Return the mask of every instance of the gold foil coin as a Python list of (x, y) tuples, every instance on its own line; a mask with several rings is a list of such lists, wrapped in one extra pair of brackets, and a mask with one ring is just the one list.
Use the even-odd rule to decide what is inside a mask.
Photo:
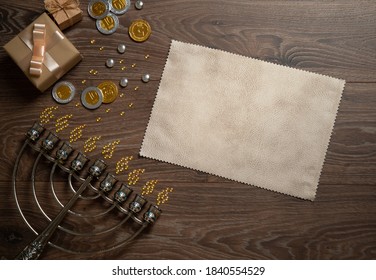
[(100, 19), (96, 21), (96, 26), (99, 31), (103, 34), (108, 35), (114, 33), (117, 29), (119, 25), (119, 20), (117, 16), (111, 13), (109, 13), (102, 19)]
[(110, 8), (111, 12), (112, 12), (117, 15), (121, 15), (128, 11), (129, 8), (131, 4), (131, 1), (129, 0), (110, 0)]
[(88, 6), (88, 12), (91, 17), (98, 20), (98, 19), (102, 19), (107, 16), (108, 13), (110, 9), (110, 5), (109, 5), (108, 1), (104, 0), (91, 0)]
[(53, 87), (52, 92), (52, 96), (55, 101), (61, 104), (65, 104), (70, 102), (73, 98), (75, 94), (75, 88), (72, 83), (65, 81), (63, 81), (58, 83)]
[(84, 107), (88, 109), (97, 109), (102, 104), (103, 98), (102, 92), (96, 87), (87, 87), (81, 94), (81, 102)]
[(111, 103), (116, 100), (116, 99), (118, 95), (118, 88), (116, 84), (114, 82), (110, 81), (105, 81), (98, 85), (98, 89), (102, 92), (103, 98), (103, 103)]
[(132, 39), (137, 42), (143, 42), (147, 40), (150, 37), (151, 33), (151, 27), (149, 23), (147, 21), (138, 19), (132, 22), (129, 28), (129, 34)]

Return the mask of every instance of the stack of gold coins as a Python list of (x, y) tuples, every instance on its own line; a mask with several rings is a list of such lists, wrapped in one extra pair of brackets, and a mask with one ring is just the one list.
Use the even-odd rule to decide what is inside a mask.
[(88, 13), (92, 18), (96, 19), (96, 26), (99, 32), (107, 35), (111, 34), (115, 32), (119, 26), (119, 20), (117, 16), (123, 14), (128, 11), (131, 4), (131, 0), (90, 0), (88, 7)]
[(81, 94), (81, 102), (84, 107), (88, 109), (96, 109), (100, 107), (102, 103), (107, 104), (114, 102), (117, 98), (119, 94), (118, 87), (114, 82), (110, 81), (104, 81), (96, 87), (91, 86), (85, 89)]

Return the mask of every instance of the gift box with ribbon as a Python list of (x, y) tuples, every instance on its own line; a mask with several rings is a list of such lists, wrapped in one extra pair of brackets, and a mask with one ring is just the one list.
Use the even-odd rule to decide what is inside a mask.
[(57, 26), (45, 12), (3, 47), (6, 51), (34, 85), (42, 92), (46, 90), (79, 62), (81, 61), (82, 57), (78, 51), (69, 40), (65, 37)]
[(69, 27), (82, 20), (83, 16), (83, 13), (79, 6), (79, 0), (45, 0), (44, 2), (46, 10), (50, 13), (58, 25), (61, 30), (63, 30)]

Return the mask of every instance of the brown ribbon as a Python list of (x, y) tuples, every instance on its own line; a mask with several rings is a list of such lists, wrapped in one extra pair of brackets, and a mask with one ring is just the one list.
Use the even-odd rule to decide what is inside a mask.
[(69, 15), (67, 11), (71, 9), (73, 10), (78, 8), (80, 3), (79, 2), (78, 0), (66, 0), (65, 2), (61, 3), (59, 3), (65, 0), (45, 0), (45, 6), (46, 10), (50, 12), (52, 14), (58, 13), (59, 11), (63, 11), (69, 20), (71, 24), (69, 25), (72, 25), (72, 19)]
[(29, 71), (30, 75), (39, 77), (42, 73), (42, 66), (44, 61), (46, 44), (46, 28), (45, 24), (34, 23), (33, 36), (33, 54), (30, 62), (30, 66)]

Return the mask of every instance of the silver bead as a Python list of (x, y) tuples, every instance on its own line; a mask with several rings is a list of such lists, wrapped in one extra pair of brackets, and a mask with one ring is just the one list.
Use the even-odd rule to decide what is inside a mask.
[(142, 75), (142, 81), (145, 83), (149, 82), (150, 78), (150, 75), (149, 74), (146, 74)]
[(114, 59), (110, 58), (108, 60), (107, 58), (106, 65), (108, 68), (112, 68), (113, 67), (115, 63)]
[(143, 1), (139, 0), (135, 2), (135, 8), (139, 10), (141, 10), (142, 9), (144, 5)]
[(126, 87), (128, 84), (128, 79), (124, 77), (122, 79), (121, 77), (120, 84), (121, 87)]
[(117, 48), (117, 51), (121, 54), (123, 54), (124, 53), (126, 49), (126, 45), (124, 44), (119, 44)]

